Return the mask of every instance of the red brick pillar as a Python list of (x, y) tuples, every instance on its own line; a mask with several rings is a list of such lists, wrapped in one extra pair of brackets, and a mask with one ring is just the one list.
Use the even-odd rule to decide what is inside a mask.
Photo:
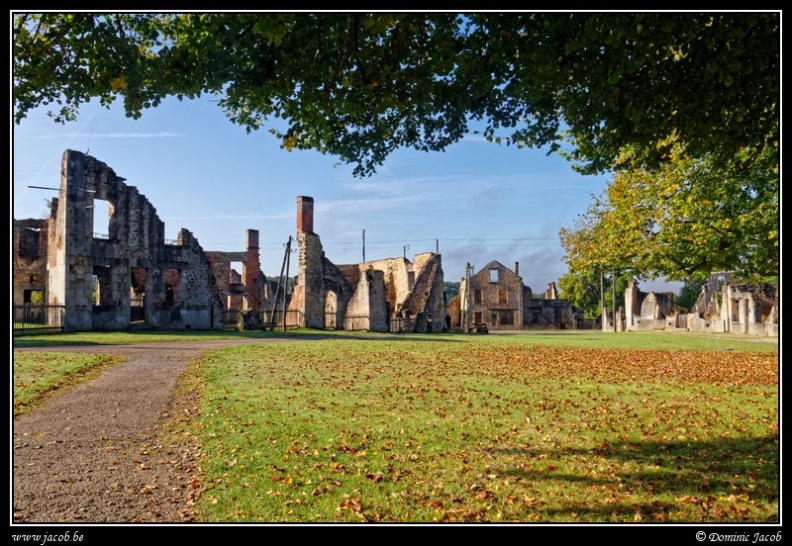
[(249, 299), (249, 307), (253, 310), (259, 310), (260, 305), (259, 292), (260, 255), (259, 252), (259, 234), (258, 230), (247, 229), (246, 234), (247, 262), (243, 266), (243, 276), (242, 281), (248, 291)]
[(297, 231), (300, 232), (313, 233), (313, 220), (314, 200), (312, 197), (302, 196), (297, 196)]

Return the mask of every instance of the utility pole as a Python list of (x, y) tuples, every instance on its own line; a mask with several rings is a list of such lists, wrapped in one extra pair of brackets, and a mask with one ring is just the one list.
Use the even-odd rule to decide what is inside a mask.
[[(289, 252), (289, 248), (291, 240), (291, 235), (289, 241), (286, 245), (286, 252), (284, 256), (276, 290), (273, 301), (271, 313), (270, 328), (273, 332), (276, 324), (276, 313), (278, 300), (281, 284), (283, 284), (284, 278), (284, 272)], [(287, 282), (284, 286), (284, 309), (285, 305), (287, 288)], [(284, 315), (284, 325), (285, 323), (285, 313)]]
[(410, 247), (410, 245), (408, 244), (403, 246), (403, 251), (404, 259), (406, 259), (406, 252)]
[(439, 255), (439, 239), (436, 239), (436, 254)]
[(291, 250), (291, 246), (292, 238), (290, 234), (287, 245), (286, 252), (286, 272), (284, 289), (283, 308), (283, 331), (286, 332), (287, 330), (286, 303), (286, 296), (288, 292), (289, 267)]
[(464, 300), (465, 306), (465, 313), (464, 320), (465, 332), (470, 332), (470, 286), (471, 268), (471, 264), (468, 262), (466, 265), (465, 288), (465, 296)]
[(363, 229), (362, 232), (362, 256), (364, 264), (366, 262), (365, 249), (365, 229)]

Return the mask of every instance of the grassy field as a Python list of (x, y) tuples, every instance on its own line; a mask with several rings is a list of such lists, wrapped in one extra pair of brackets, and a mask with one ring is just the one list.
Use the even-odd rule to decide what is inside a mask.
[(342, 333), (315, 340), (300, 332), (287, 334), (294, 342), (241, 346), (214, 351), (191, 366), (179, 389), (193, 394), (177, 414), (193, 416), (170, 429), (202, 446), (196, 522), (640, 522), (775, 523), (779, 517), (779, 364), (777, 343), (725, 337), (659, 333), (555, 333), (477, 336), (455, 335), (398, 336)]
[(76, 354), (51, 352), (24, 352), (15, 354), (13, 364), (13, 412), (15, 416), (27, 412), (34, 408), (50, 393), (96, 376), (104, 368), (120, 361), (120, 358), (106, 355)]

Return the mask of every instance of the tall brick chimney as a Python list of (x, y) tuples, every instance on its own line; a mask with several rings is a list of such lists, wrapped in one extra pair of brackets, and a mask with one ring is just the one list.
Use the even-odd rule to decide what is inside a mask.
[(314, 200), (312, 197), (304, 196), (297, 196), (297, 231), (302, 232), (313, 233), (313, 220)]
[(249, 229), (246, 231), (247, 255), (247, 262), (242, 266), (243, 274), (243, 283), (247, 289), (249, 294), (249, 307), (254, 310), (259, 310), (260, 302), (258, 296), (257, 285), (259, 280), (258, 276), (260, 271), (259, 236), (258, 230)]

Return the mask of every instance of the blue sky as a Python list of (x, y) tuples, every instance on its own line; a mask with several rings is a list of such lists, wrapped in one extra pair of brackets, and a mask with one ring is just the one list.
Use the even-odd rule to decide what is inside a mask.
[[(145, 111), (138, 121), (125, 117), (120, 102), (108, 109), (93, 101), (82, 107), (78, 120), (64, 125), (53, 123), (44, 109), (36, 110), (12, 129), (13, 218), (43, 218), (47, 213), (46, 201), (57, 193), (28, 186), (58, 187), (60, 183), (60, 159), (66, 148), (86, 152), (104, 162), (151, 201), (165, 225), (166, 238), (175, 238), (181, 227), (191, 231), (205, 250), (232, 251), (244, 249), (246, 229), (259, 229), (263, 272), (271, 277), (280, 274), (286, 240), (296, 234), (296, 197), (303, 194), (315, 198), (314, 231), (320, 235), (328, 258), (338, 264), (362, 262), (365, 229), (365, 258), (370, 260), (435, 251), (439, 245), (446, 281), (460, 281), (468, 261), (478, 270), (494, 259), (511, 268), (518, 262), (524, 283), (539, 293), (567, 271), (558, 235), (560, 228), (569, 227), (607, 183), (608, 176), (585, 176), (575, 173), (567, 161), (539, 150), (520, 149), (489, 143), (472, 134), (443, 152), (396, 151), (372, 178), (354, 178), (351, 165), (339, 164), (339, 158), (303, 151), (288, 152), (279, 148), (279, 141), (264, 129), (250, 134), (228, 120), (211, 96), (191, 101), (166, 100), (160, 106)], [(643, 282), (642, 290), (660, 285)], [(677, 284), (663, 289), (677, 291)]]

